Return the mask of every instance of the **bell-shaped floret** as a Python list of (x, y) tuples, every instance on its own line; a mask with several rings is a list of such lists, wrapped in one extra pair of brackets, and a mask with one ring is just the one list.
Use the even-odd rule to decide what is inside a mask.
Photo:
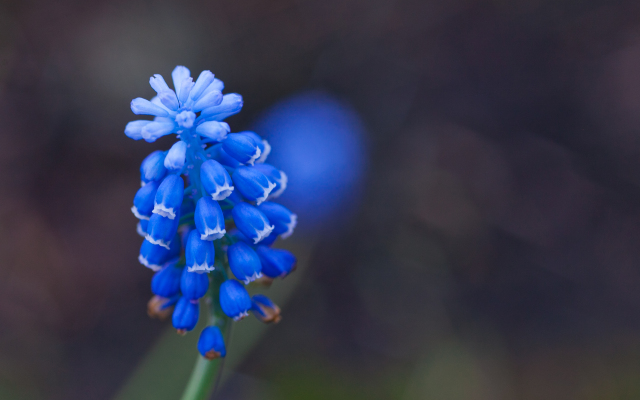
[(276, 186), (270, 194), (270, 198), (275, 198), (279, 197), (282, 193), (286, 189), (288, 180), (287, 175), (282, 171), (276, 168), (269, 164), (257, 164), (253, 167), (268, 177), (270, 181), (276, 184)]
[(195, 103), (191, 108), (195, 112), (199, 112), (206, 108), (207, 108), (219, 105), (222, 102), (223, 96), (221, 92), (216, 90), (213, 90), (203, 94)]
[(179, 220), (179, 218), (170, 219), (159, 214), (153, 214), (149, 220), (147, 228), (147, 234), (145, 239), (154, 244), (170, 249), (170, 245), (177, 231)]
[(164, 166), (165, 152), (164, 152), (158, 150), (153, 152), (146, 157), (141, 164), (140, 170), (141, 176), (141, 182), (145, 184), (151, 181), (158, 181), (162, 180), (165, 176), (167, 172), (166, 168)]
[(230, 268), (235, 277), (247, 284), (261, 277), (261, 262), (256, 252), (247, 244), (243, 242), (238, 242), (228, 247), (227, 254)]
[(208, 275), (195, 272), (189, 272), (187, 268), (183, 268), (182, 275), (180, 281), (180, 287), (183, 297), (187, 298), (191, 300), (196, 300), (202, 297), (206, 294), (209, 287), (209, 279)]
[(199, 338), (197, 346), (198, 350), (203, 357), (209, 360), (213, 360), (222, 357), (226, 357), (226, 350), (223, 336), (220, 330), (217, 326), (209, 326), (204, 328)]
[(174, 144), (168, 152), (166, 156), (164, 161), (164, 165), (169, 171), (174, 172), (180, 172), (184, 166), (186, 159), (187, 143), (183, 141), (179, 141)]
[(229, 155), (237, 160), (241, 163), (246, 164), (253, 165), (256, 160), (261, 156), (261, 150), (257, 143), (251, 136), (239, 133), (234, 134), (229, 134), (222, 143), (224, 151)]
[(206, 70), (201, 72), (194, 85), (190, 92), (189, 97), (193, 102), (198, 101), (204, 92), (215, 79), (214, 75), (210, 70)]
[(245, 203), (238, 203), (232, 210), (232, 216), (239, 231), (256, 244), (271, 234), (274, 228), (269, 222), (265, 215), (255, 207)]
[(274, 226), (274, 230), (273, 232), (285, 239), (289, 237), (293, 232), (297, 224), (297, 216), (285, 207), (279, 204), (271, 202), (263, 202), (258, 208), (268, 219)]
[(173, 90), (168, 90), (159, 92), (157, 98), (159, 99), (163, 106), (172, 111), (177, 111), (180, 106), (177, 96)]
[(193, 229), (189, 234), (186, 245), (185, 255), (186, 259), (186, 266), (189, 272), (209, 272), (214, 270), (215, 254), (215, 249), (212, 241), (202, 240), (198, 231)]
[(257, 294), (252, 297), (252, 306), (251, 310), (256, 318), (260, 320), (265, 323), (278, 323), (281, 319), (281, 312), (280, 308), (267, 297), (261, 294)]
[(242, 109), (243, 103), (242, 96), (236, 93), (232, 93), (224, 95), (221, 103), (215, 106), (206, 108), (202, 110), (201, 115), (202, 119), (217, 121), (221, 121), (228, 117), (237, 113)]
[(207, 150), (208, 155), (214, 160), (218, 161), (221, 164), (227, 166), (231, 168), (236, 168), (243, 165), (240, 162), (226, 153), (223, 148), (223, 146), (221, 143), (213, 146)]
[(154, 271), (157, 271), (161, 269), (163, 264), (169, 259), (170, 251), (163, 247), (152, 243), (145, 239), (142, 244), (140, 249), (139, 258), (139, 262), (148, 268)]
[(295, 269), (297, 260), (293, 254), (286, 250), (278, 249), (274, 249), (264, 246), (258, 246), (256, 250), (260, 258), (262, 265), (262, 271), (264, 275), (271, 278), (284, 277)]
[(183, 200), (184, 190), (184, 181), (179, 175), (168, 175), (162, 182), (157, 190), (153, 212), (154, 214), (158, 214), (171, 219), (175, 219), (176, 215), (179, 210)]
[(167, 91), (172, 91), (167, 84), (162, 75), (158, 74), (154, 74), (150, 79), (149, 82), (151, 87), (159, 94), (162, 92)]
[(143, 238), (146, 237), (147, 232), (146, 234), (148, 224), (148, 220), (143, 219), (139, 221), (136, 226), (136, 231), (139, 235), (143, 237)]
[(230, 131), (230, 127), (227, 123), (216, 121), (206, 121), (199, 124), (196, 128), (196, 133), (203, 137), (210, 139), (214, 141), (221, 141), (225, 139), (227, 135)]
[(218, 201), (223, 200), (229, 196), (233, 191), (234, 189), (231, 178), (225, 168), (218, 162), (214, 160), (208, 160), (201, 164), (200, 175), (201, 183), (206, 192), (210, 195), (212, 199)]
[(141, 98), (136, 98), (131, 101), (131, 109), (135, 115), (151, 115), (159, 117), (169, 117), (169, 112), (165, 109), (155, 104), (148, 100)]
[(196, 227), (201, 236), (200, 239), (210, 241), (222, 238), (226, 234), (223, 212), (218, 202), (206, 197), (199, 199), (195, 211), (194, 218)]
[(258, 146), (261, 152), (260, 157), (254, 163), (264, 163), (271, 151), (271, 147), (267, 140), (262, 138), (254, 132), (250, 131), (244, 131), (239, 133), (249, 136), (253, 139)]
[(188, 78), (183, 79), (181, 83), (180, 89), (177, 94), (178, 95), (178, 99), (181, 105), (185, 105), (189, 97), (189, 95), (194, 85), (194, 83), (191, 77), (186, 77)]
[(229, 317), (237, 321), (242, 319), (248, 315), (248, 311), (251, 307), (251, 299), (246, 289), (237, 281), (232, 279), (226, 281), (220, 286), (219, 293), (219, 300), (222, 311)]
[(232, 178), (234, 185), (242, 196), (251, 201), (255, 201), (258, 205), (265, 201), (271, 192), (276, 187), (276, 183), (271, 181), (261, 172), (255, 168), (247, 167), (239, 167), (232, 173)]
[(139, 140), (142, 139), (142, 129), (148, 124), (152, 122), (148, 120), (137, 120), (127, 123), (125, 129), (125, 135), (135, 140)]
[(136, 217), (142, 220), (147, 220), (151, 217), (154, 206), (155, 196), (160, 183), (156, 181), (151, 181), (139, 189), (134, 197), (133, 206), (131, 210)]
[(175, 123), (170, 120), (163, 119), (151, 122), (142, 128), (141, 133), (142, 138), (146, 141), (150, 143), (156, 140), (161, 137), (169, 134), (173, 132), (175, 127)]
[(199, 305), (198, 301), (188, 299), (182, 296), (177, 303), (172, 318), (172, 324), (177, 330), (179, 334), (183, 335), (194, 329), (198, 321), (199, 315)]
[(156, 295), (168, 298), (172, 297), (179, 293), (180, 289), (180, 282), (183, 268), (177, 267), (175, 262), (173, 263), (169, 263), (161, 270), (155, 273), (151, 281), (151, 290)]
[(180, 97), (180, 92), (182, 85), (182, 81), (190, 77), (190, 73), (189, 69), (183, 66), (177, 66), (172, 72), (171, 74), (174, 87), (177, 96)]

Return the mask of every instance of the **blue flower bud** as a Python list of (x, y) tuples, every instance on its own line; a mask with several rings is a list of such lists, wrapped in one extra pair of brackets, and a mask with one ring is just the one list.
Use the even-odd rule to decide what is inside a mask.
[(256, 160), (261, 156), (261, 150), (257, 143), (251, 136), (243, 134), (230, 134), (223, 140), (223, 148), (226, 153), (245, 165), (246, 164), (253, 165)]
[(258, 135), (254, 132), (250, 131), (238, 132), (241, 134), (248, 135), (253, 139), (260, 149), (261, 153), (259, 158), (254, 163), (264, 163), (271, 151), (271, 147), (267, 140), (263, 139)]
[(154, 104), (150, 101), (142, 98), (136, 98), (131, 101), (131, 109), (135, 115), (151, 115), (161, 117), (167, 117), (170, 115), (167, 110), (159, 106)]
[(258, 208), (268, 219), (274, 226), (274, 230), (273, 232), (285, 239), (289, 237), (293, 232), (297, 224), (297, 216), (285, 207), (279, 204), (271, 202), (263, 202)]
[(155, 196), (160, 183), (156, 181), (151, 181), (140, 188), (135, 195), (131, 210), (138, 219), (147, 220), (151, 217), (154, 205)]
[(180, 89), (178, 93), (178, 99), (181, 105), (185, 105), (189, 97), (189, 95), (194, 85), (194, 83), (191, 77), (188, 77), (182, 80)]
[(187, 241), (185, 253), (186, 259), (186, 266), (189, 272), (209, 272), (214, 270), (215, 254), (215, 249), (212, 241), (202, 240), (198, 231), (193, 229), (189, 234)]
[(222, 144), (217, 144), (208, 149), (207, 151), (211, 158), (217, 161), (221, 164), (232, 168), (236, 168), (243, 165), (234, 158), (228, 155), (224, 150)]
[(209, 279), (208, 275), (195, 272), (189, 272), (187, 268), (184, 268), (180, 280), (180, 287), (183, 297), (192, 300), (196, 300), (202, 297), (207, 293), (209, 286)]
[(238, 281), (230, 279), (224, 282), (220, 287), (219, 292), (220, 290), (219, 300), (221, 309), (228, 317), (232, 318), (236, 321), (240, 320), (247, 316), (248, 316), (248, 311), (251, 307), (251, 299), (246, 289)]
[(220, 121), (239, 112), (242, 108), (243, 104), (242, 96), (236, 93), (224, 95), (222, 101), (219, 105), (203, 109), (201, 113), (201, 118), (208, 120)]
[(163, 247), (152, 243), (145, 239), (141, 246), (138, 260), (142, 264), (153, 271), (157, 271), (161, 269), (163, 264), (168, 260), (172, 250), (168, 250)]
[(178, 97), (180, 97), (180, 92), (182, 84), (182, 81), (190, 77), (190, 73), (189, 69), (183, 66), (178, 66), (172, 71), (172, 75), (171, 73), (174, 88)]
[(125, 135), (135, 140), (139, 140), (142, 139), (142, 129), (148, 124), (152, 122), (148, 120), (137, 120), (127, 123), (125, 129)]
[(187, 143), (183, 141), (179, 141), (174, 144), (168, 152), (165, 158), (164, 163), (165, 168), (172, 172), (180, 172), (184, 166), (186, 159)]
[(262, 265), (262, 271), (264, 275), (271, 278), (284, 277), (295, 269), (297, 260), (295, 256), (288, 251), (280, 249), (274, 249), (264, 246), (258, 246), (256, 250), (260, 258)]
[(226, 357), (226, 350), (223, 336), (220, 330), (217, 326), (209, 326), (204, 328), (199, 338), (197, 346), (198, 350), (203, 357), (209, 360), (213, 360), (222, 357)]
[(199, 237), (203, 240), (210, 241), (221, 238), (226, 234), (223, 212), (218, 202), (206, 197), (199, 199), (195, 211), (194, 218), (196, 227), (201, 236)]
[(157, 150), (148, 155), (143, 161), (140, 168), (141, 178), (142, 183), (146, 183), (152, 181), (159, 181), (163, 179), (167, 172), (166, 168), (164, 166), (165, 153), (161, 151)]
[(255, 168), (247, 167), (239, 167), (232, 173), (232, 178), (234, 185), (242, 196), (251, 201), (255, 201), (258, 205), (265, 201), (271, 192), (276, 186), (276, 184), (269, 180), (265, 175)]
[(195, 300), (190, 300), (182, 296), (177, 303), (172, 318), (172, 324), (177, 330), (179, 334), (184, 335), (188, 331), (193, 330), (197, 324), (199, 316), (199, 303)]
[(281, 312), (280, 308), (267, 297), (261, 294), (257, 294), (252, 297), (252, 307), (251, 309), (254, 315), (257, 318), (263, 322), (268, 323), (278, 323), (281, 319)]
[(199, 112), (206, 108), (207, 108), (219, 105), (222, 102), (223, 96), (221, 92), (216, 90), (212, 90), (202, 95), (195, 103), (191, 108), (195, 112)]
[(196, 133), (204, 137), (211, 139), (215, 141), (220, 141), (224, 140), (230, 130), (229, 124), (223, 122), (213, 121), (205, 121), (196, 127)]
[(138, 222), (136, 226), (136, 231), (139, 235), (143, 237), (143, 238), (146, 237), (147, 232), (146, 234), (148, 224), (148, 220), (144, 220), (144, 219)]
[(228, 197), (232, 193), (234, 189), (231, 178), (225, 168), (218, 162), (214, 160), (208, 160), (201, 164), (200, 175), (201, 183), (205, 191), (210, 195), (212, 199), (218, 201), (223, 200)]
[(160, 296), (154, 295), (149, 301), (147, 305), (147, 312), (149, 317), (164, 320), (171, 316), (173, 312), (174, 307), (173, 307), (178, 300), (179, 296), (175, 296), (171, 298), (167, 298)]
[(247, 284), (261, 277), (261, 262), (256, 252), (247, 244), (243, 242), (238, 242), (228, 247), (227, 254), (230, 268), (235, 277)]
[(163, 180), (158, 189), (155, 198), (155, 203), (153, 211), (154, 214), (159, 214), (170, 219), (174, 219), (178, 210), (179, 210), (183, 200), (184, 188), (184, 181), (179, 175), (169, 175)]
[(201, 97), (204, 92), (214, 80), (214, 74), (208, 70), (203, 70), (200, 74), (191, 90), (189, 97), (192, 101), (197, 101)]
[(172, 121), (153, 121), (142, 128), (141, 133), (142, 138), (146, 141), (151, 143), (161, 137), (169, 134), (173, 132), (175, 125)]
[(204, 95), (212, 91), (218, 91), (222, 92), (224, 88), (224, 83), (220, 79), (216, 78), (214, 80), (205, 90), (203, 94)]
[(180, 282), (183, 268), (177, 267), (175, 263), (169, 263), (162, 269), (155, 273), (151, 281), (151, 290), (156, 295), (168, 298), (172, 297), (179, 293), (180, 289)]
[(168, 90), (159, 92), (157, 98), (161, 101), (162, 105), (172, 111), (177, 111), (180, 106), (177, 96), (173, 90)]
[(271, 234), (274, 228), (269, 222), (265, 215), (256, 208), (246, 203), (238, 203), (232, 210), (232, 215), (238, 230), (244, 234), (248, 238), (252, 239), (254, 244), (256, 244)]
[(144, 238), (152, 243), (163, 247), (169, 250), (172, 240), (176, 234), (178, 226), (179, 218), (170, 219), (159, 214), (153, 214), (149, 220), (147, 228), (147, 234)]
[(269, 164), (257, 164), (253, 167), (268, 177), (270, 181), (276, 184), (276, 186), (270, 195), (270, 198), (275, 198), (279, 197), (282, 193), (286, 189), (288, 180), (287, 175), (282, 171), (276, 168)]
[(162, 92), (168, 91), (172, 91), (168, 86), (162, 75), (158, 74), (154, 74), (150, 79), (149, 82), (151, 87), (159, 94)]

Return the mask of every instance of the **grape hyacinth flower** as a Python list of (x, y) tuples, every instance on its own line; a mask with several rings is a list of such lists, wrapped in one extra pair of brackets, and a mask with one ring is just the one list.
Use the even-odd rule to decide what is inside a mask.
[(290, 210), (271, 201), (286, 189), (287, 177), (283, 171), (265, 162), (271, 150), (270, 144), (253, 131), (233, 133), (224, 119), (239, 112), (243, 105), (242, 96), (234, 93), (222, 95), (224, 84), (209, 71), (201, 71), (195, 82), (186, 66), (177, 66), (171, 74), (173, 89), (160, 74), (152, 76), (149, 83), (157, 95), (151, 99), (136, 98), (131, 103), (132, 113), (152, 117), (129, 122), (125, 128), (125, 135), (135, 140), (155, 141), (173, 133), (178, 139), (165, 151), (154, 151), (141, 162), (140, 173), (141, 187), (134, 196), (132, 212), (138, 218), (137, 231), (144, 238), (139, 255), (139, 262), (156, 273), (151, 280), (152, 297), (148, 304), (148, 315), (162, 319), (171, 317), (173, 325), (181, 335), (193, 330), (197, 327), (201, 306), (208, 311), (207, 326), (201, 332), (197, 347), (204, 361), (226, 356), (225, 337), (232, 320), (239, 321), (251, 312), (264, 323), (280, 321), (280, 308), (264, 295), (250, 293), (256, 280), (284, 277), (295, 269), (296, 257), (288, 251), (270, 247), (279, 238), (287, 238), (293, 233), (298, 218)]

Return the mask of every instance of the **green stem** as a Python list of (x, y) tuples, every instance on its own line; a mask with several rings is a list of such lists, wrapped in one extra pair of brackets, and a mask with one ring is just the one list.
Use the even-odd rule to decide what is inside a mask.
[[(214, 388), (214, 383), (216, 383), (216, 374), (223, 364), (223, 359), (217, 359), (210, 362), (199, 354), (196, 363), (183, 394), (180, 400), (206, 400), (209, 396)], [(230, 329), (232, 322), (227, 316), (222, 313), (219, 303), (219, 290), (220, 286), (227, 278), (225, 269), (226, 265), (222, 266), (219, 265), (211, 274), (211, 282), (209, 296), (212, 305), (207, 306), (205, 301), (201, 302), (208, 308), (209, 320), (209, 325), (217, 325), (223, 333), (225, 343), (229, 344), (230, 334)]]

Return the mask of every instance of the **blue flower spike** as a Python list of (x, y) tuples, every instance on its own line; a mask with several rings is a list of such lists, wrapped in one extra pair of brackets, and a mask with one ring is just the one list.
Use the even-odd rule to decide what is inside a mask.
[(262, 268), (260, 260), (256, 252), (247, 244), (243, 242), (238, 242), (228, 247), (227, 252), (230, 270), (238, 280), (240, 280), (247, 284), (263, 276), (261, 272)]
[(257, 244), (262, 240), (270, 235), (274, 228), (264, 214), (255, 207), (245, 203), (238, 203), (232, 210), (232, 215), (235, 222), (236, 226), (241, 233), (249, 239), (253, 240), (253, 244)]
[(251, 308), (251, 299), (247, 291), (242, 284), (235, 280), (231, 279), (221, 283), (219, 299), (221, 309), (228, 317), (233, 318), (234, 321), (238, 321), (248, 316), (248, 312)]
[(181, 336), (194, 329), (198, 321), (199, 315), (199, 304), (197, 300), (191, 300), (181, 296), (177, 303), (172, 318), (172, 322), (174, 327)]
[(252, 306), (251, 310), (255, 317), (261, 321), (265, 323), (278, 323), (281, 319), (281, 312), (280, 308), (267, 297), (263, 295), (259, 294), (252, 297)]
[(285, 172), (265, 162), (271, 151), (271, 145), (252, 130), (233, 133), (225, 118), (240, 112), (243, 106), (243, 97), (237, 93), (223, 94), (224, 83), (208, 70), (203, 71), (194, 78), (188, 68), (178, 65), (172, 72), (170, 81), (158, 74), (151, 76), (148, 82), (157, 95), (149, 99), (137, 98), (130, 101), (133, 114), (142, 116), (125, 125), (124, 134), (131, 139), (152, 142), (170, 134), (177, 135), (177, 140), (167, 149), (153, 151), (140, 164), (140, 187), (135, 194), (131, 210), (137, 219), (136, 232), (144, 238), (138, 256), (139, 263), (155, 272), (151, 280), (152, 297), (146, 306), (149, 317), (164, 319), (171, 317), (173, 325), (182, 336), (195, 328), (199, 319), (200, 301), (211, 315), (215, 325), (206, 327), (200, 334), (197, 347), (201, 355), (209, 360), (227, 356), (222, 332), (232, 319), (237, 321), (246, 317), (250, 311), (263, 322), (279, 322), (281, 309), (265, 296), (258, 294), (251, 297), (244, 286), (256, 281), (272, 282), (274, 278), (287, 276), (295, 267), (297, 258), (287, 251), (269, 247), (279, 238), (286, 238), (292, 234), (297, 222), (297, 216), (287, 208), (272, 202), (288, 186)]
[(208, 326), (202, 330), (197, 346), (198, 350), (203, 357), (209, 360), (213, 360), (218, 358), (222, 358), (226, 356), (226, 349), (222, 333), (217, 326)]

